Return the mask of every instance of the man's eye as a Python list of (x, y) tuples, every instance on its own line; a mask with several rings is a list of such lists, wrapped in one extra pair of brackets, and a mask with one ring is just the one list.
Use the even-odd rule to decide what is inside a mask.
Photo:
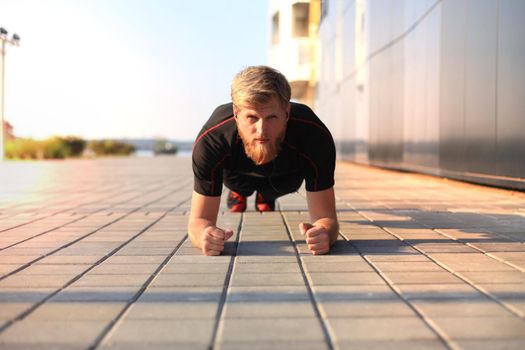
[(257, 117), (253, 116), (249, 116), (247, 117), (249, 121), (257, 121)]

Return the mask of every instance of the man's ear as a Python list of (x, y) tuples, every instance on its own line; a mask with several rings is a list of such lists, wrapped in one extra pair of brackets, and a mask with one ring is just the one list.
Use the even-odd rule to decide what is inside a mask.
[(291, 105), (289, 102), (287, 109), (287, 121), (290, 117)]

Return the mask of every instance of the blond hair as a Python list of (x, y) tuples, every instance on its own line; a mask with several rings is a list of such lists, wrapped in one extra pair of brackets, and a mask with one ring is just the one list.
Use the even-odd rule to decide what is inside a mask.
[(250, 66), (239, 72), (234, 78), (231, 85), (231, 96), (234, 107), (238, 109), (247, 106), (255, 106), (266, 103), (273, 97), (277, 97), (283, 108), (287, 108), (291, 97), (291, 88), (285, 76), (277, 70), (267, 66)]

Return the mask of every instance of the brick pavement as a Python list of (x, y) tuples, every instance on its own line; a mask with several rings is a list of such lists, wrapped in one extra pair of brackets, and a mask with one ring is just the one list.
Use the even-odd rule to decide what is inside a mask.
[(280, 211), (261, 215), (252, 211), (241, 214), (220, 214), (220, 224), (237, 231), (221, 257), (203, 257), (188, 241), (186, 228), (192, 180), (190, 158), (132, 158), (51, 162), (7, 162), (0, 165), (0, 349), (162, 349), (166, 348), (268, 349), (521, 349), (525, 347), (525, 194), (338, 162), (336, 186), (341, 235), (329, 256), (311, 256), (297, 227), (307, 216), (303, 190), (279, 200)]

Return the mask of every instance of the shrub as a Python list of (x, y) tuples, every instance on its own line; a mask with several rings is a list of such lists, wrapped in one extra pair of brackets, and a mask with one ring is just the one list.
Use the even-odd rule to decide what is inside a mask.
[(5, 147), (5, 157), (9, 159), (32, 159), (43, 158), (42, 147), (41, 142), (28, 138), (15, 138), (17, 139), (7, 141)]
[(69, 148), (67, 144), (63, 138), (57, 136), (47, 139), (42, 142), (43, 148), (43, 154), (45, 159), (62, 159), (68, 157), (71, 153)]
[(61, 139), (63, 140), (63, 141), (66, 146), (69, 150), (69, 154), (73, 157), (77, 157), (82, 155), (86, 146), (86, 142), (84, 139), (74, 136), (67, 136)]
[(112, 140), (94, 140), (89, 143), (88, 148), (96, 154), (94, 155), (129, 155), (135, 151), (135, 147), (132, 145), (124, 142)]

